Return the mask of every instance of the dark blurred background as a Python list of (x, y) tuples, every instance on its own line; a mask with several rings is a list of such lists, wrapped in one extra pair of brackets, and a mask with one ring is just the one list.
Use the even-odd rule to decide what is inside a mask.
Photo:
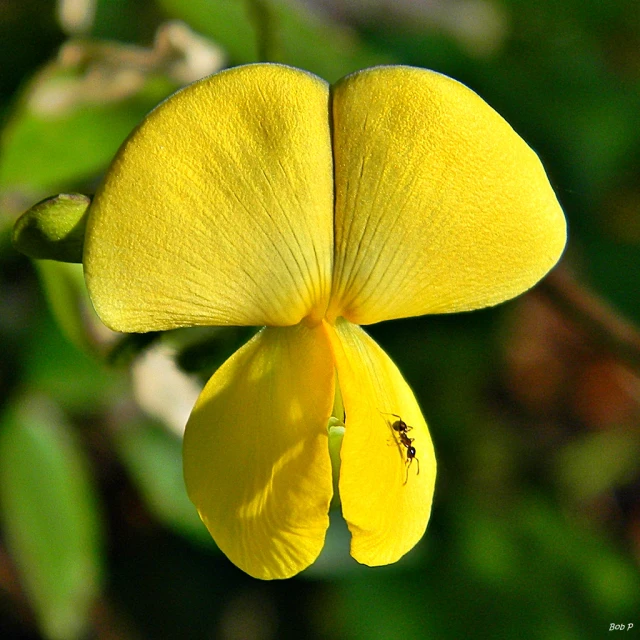
[[(0, 0), (0, 638), (11, 640), (269, 639), (404, 640), (436, 638), (517, 638), (563, 640), (604, 637), (616, 625), (636, 625), (623, 636), (640, 636), (640, 254), (640, 9), (637, 0), (305, 0)], [(497, 109), (541, 156), (569, 221), (570, 241), (560, 265), (535, 290), (496, 308), (462, 315), (418, 318), (372, 326), (368, 330), (398, 365), (418, 396), (435, 442), (440, 469), (431, 523), (421, 544), (396, 565), (372, 570), (350, 560), (345, 526), (336, 515), (321, 559), (302, 575), (284, 582), (259, 582), (238, 571), (214, 546), (185, 496), (181, 475), (180, 432), (203, 380), (248, 337), (248, 329), (205, 329), (130, 337), (111, 335), (92, 314), (78, 265), (29, 260), (10, 247), (10, 228), (20, 213), (42, 198), (60, 192), (92, 193), (119, 144), (148, 110), (179, 87), (226, 66), (266, 59), (303, 67), (331, 81), (357, 69), (385, 62), (429, 67), (463, 81)]]

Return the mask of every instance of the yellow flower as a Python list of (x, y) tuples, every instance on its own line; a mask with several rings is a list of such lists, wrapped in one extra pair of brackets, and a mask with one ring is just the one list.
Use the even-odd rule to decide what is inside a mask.
[[(267, 326), (218, 369), (204, 389), (185, 428), (184, 466), (187, 491), (216, 542), (231, 560), (250, 575), (266, 579), (292, 576), (311, 564), (322, 550), (333, 491), (328, 426), (344, 423), (338, 486), (343, 512), (352, 536), (351, 555), (370, 566), (394, 562), (413, 547), (424, 533), (430, 513), (436, 465), (429, 432), (413, 394), (392, 361), (358, 325), (423, 314), (456, 312), (496, 304), (528, 289), (555, 264), (565, 245), (565, 220), (537, 156), (490, 107), (466, 87), (440, 74), (410, 67), (378, 67), (350, 75), (331, 87), (311, 74), (281, 65), (257, 64), (227, 70), (181, 90), (151, 113), (121, 148), (91, 206), (84, 249), (85, 278), (97, 312), (109, 327), (120, 331), (139, 332), (197, 325), (251, 325)], [(413, 429), (394, 431), (394, 415)]]

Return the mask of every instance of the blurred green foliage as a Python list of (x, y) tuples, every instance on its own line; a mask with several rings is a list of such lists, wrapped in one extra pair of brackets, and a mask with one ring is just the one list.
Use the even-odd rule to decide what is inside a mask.
[[(124, 139), (146, 113), (177, 86), (167, 82), (149, 82), (138, 94), (127, 100), (107, 105), (82, 105), (75, 109), (58, 114), (38, 113), (37, 109), (25, 102), (17, 106), (3, 132), (3, 155), (0, 167), (0, 185), (6, 188), (14, 188), (55, 191), (62, 185), (89, 178), (105, 167), (111, 159)], [(35, 83), (53, 82), (64, 77), (59, 73), (46, 73), (36, 78)]]
[(57, 409), (38, 397), (17, 398), (18, 408), (7, 412), (3, 421), (0, 443), (0, 492), (7, 545), (21, 574), (26, 592), (45, 635), (55, 640), (83, 636), (88, 625), (88, 612), (99, 592), (102, 564), (98, 506), (82, 454), (68, 427), (57, 413)]
[[(540, 154), (570, 221), (570, 242), (563, 266), (631, 319), (640, 323), (640, 20), (636, 0), (424, 2), (321, 3), (268, 0), (102, 0), (75, 3), (96, 12), (84, 25), (60, 17), (64, 2), (9, 0), (0, 7), (0, 354), (0, 638), (154, 638), (334, 638), (338, 639), (521, 638), (568, 640), (603, 637), (613, 623), (640, 623), (640, 378), (583, 329), (560, 313), (540, 291), (494, 309), (456, 316), (409, 319), (370, 327), (370, 332), (396, 362), (416, 392), (430, 425), (440, 465), (433, 517), (422, 543), (397, 565), (375, 570), (359, 566), (348, 557), (348, 534), (337, 513), (320, 560), (300, 577), (281, 583), (261, 583), (246, 577), (217, 552), (187, 499), (181, 479), (179, 416), (142, 400), (140, 385), (147, 382), (161, 401), (169, 374), (162, 349), (168, 349), (187, 373), (179, 384), (198, 386), (250, 333), (237, 330), (198, 330), (129, 338), (116, 337), (98, 323), (87, 299), (79, 266), (26, 259), (9, 246), (10, 229), (21, 211), (57, 191), (92, 193), (114, 152), (145, 113), (189, 78), (175, 71), (198, 55), (214, 69), (220, 49), (229, 65), (268, 59), (305, 68), (331, 81), (358, 68), (383, 62), (430, 67), (465, 82), (491, 103)], [(185, 21), (182, 43), (157, 31), (168, 19)], [(142, 356), (151, 352), (161, 358), (146, 368)]]

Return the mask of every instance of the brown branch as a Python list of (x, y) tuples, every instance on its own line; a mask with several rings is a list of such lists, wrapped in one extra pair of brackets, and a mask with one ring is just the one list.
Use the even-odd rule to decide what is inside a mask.
[(591, 336), (598, 343), (634, 369), (640, 372), (640, 330), (613, 308), (598, 295), (581, 284), (567, 269), (557, 268), (540, 283), (538, 288), (563, 313)]

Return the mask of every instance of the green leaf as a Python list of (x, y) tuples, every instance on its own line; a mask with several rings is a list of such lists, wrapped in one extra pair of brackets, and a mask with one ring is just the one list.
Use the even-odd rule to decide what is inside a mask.
[(184, 484), (182, 466), (182, 444), (179, 438), (147, 422), (120, 430), (117, 436), (116, 443), (120, 454), (142, 496), (150, 510), (160, 521), (179, 533), (204, 544), (213, 546), (213, 542), (208, 532), (198, 516), (196, 509), (188, 498)]
[(100, 591), (102, 569), (101, 534), (95, 496), (89, 478), (84, 458), (70, 431), (53, 406), (36, 397), (27, 397), (3, 422), (0, 437), (0, 501), (7, 544), (16, 564), (24, 587), (44, 635), (52, 640), (70, 640), (83, 637), (88, 625), (89, 611)]
[(50, 113), (34, 104), (32, 98), (36, 87), (68, 78), (68, 72), (54, 72), (46, 69), (34, 79), (12, 113), (0, 139), (0, 188), (40, 191), (56, 191), (92, 177), (107, 166), (123, 141), (140, 120), (162, 99), (176, 89), (177, 85), (159, 77), (150, 78), (138, 93), (122, 100), (82, 103)]
[(90, 197), (80, 194), (60, 194), (46, 199), (33, 206), (18, 219), (14, 226), (12, 240), (14, 247), (31, 258), (54, 260), (81, 264), (87, 215), (90, 202)]
[[(38, 322), (37, 331), (23, 353), (24, 385), (44, 396), (55, 399), (56, 403), (69, 412), (92, 413), (101, 409), (114, 402), (126, 392), (126, 379), (120, 372), (101, 366), (100, 362), (82, 350), (69, 343), (58, 326), (48, 314)], [(76, 265), (61, 265), (69, 268)], [(57, 266), (63, 263), (50, 263)]]

